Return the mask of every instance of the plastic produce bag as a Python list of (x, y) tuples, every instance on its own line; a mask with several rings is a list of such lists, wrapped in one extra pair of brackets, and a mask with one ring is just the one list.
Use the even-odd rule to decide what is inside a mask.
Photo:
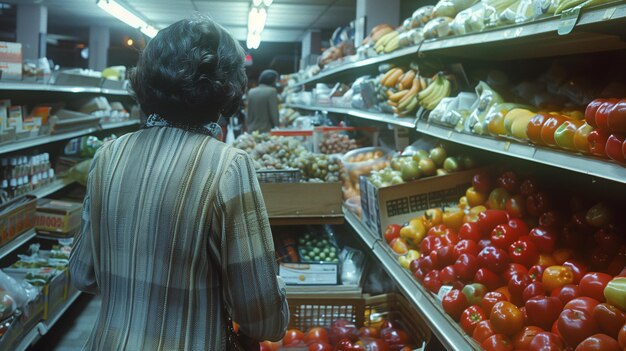
[(92, 160), (93, 159), (88, 159), (77, 164), (70, 168), (67, 173), (66, 177), (77, 182), (85, 187), (87, 185), (88, 175)]
[(352, 247), (345, 246), (341, 252), (339, 256), (342, 263), (341, 274), (341, 280), (343, 285), (359, 285), (360, 279), (362, 276), (364, 268), (364, 262), (365, 258), (363, 253), (359, 250), (351, 248)]
[(542, 9), (541, 0), (521, 0), (519, 3), (516, 11), (515, 20), (516, 23), (523, 23), (535, 20), (536, 19), (541, 16), (544, 12)]
[(34, 300), (39, 294), (38, 290), (27, 282), (19, 282), (0, 269), (0, 291), (0, 303), (0, 320), (3, 319), (12, 314), (17, 307), (23, 308), (27, 303)]
[(450, 106), (455, 99), (455, 98), (451, 97), (447, 97), (442, 99), (436, 107), (430, 113), (428, 117), (428, 121), (434, 123), (444, 125), (450, 125), (444, 122), (443, 118), (445, 114), (450, 108)]
[(478, 99), (472, 112), (462, 125), (458, 123), (455, 129), (458, 131), (464, 131), (470, 133), (474, 131), (474, 126), (479, 123), (482, 124), (478, 127), (478, 131), (486, 130), (486, 126), (484, 123), (485, 118), (489, 109), (495, 104), (503, 102), (503, 98), (486, 83), (481, 80), (475, 89)]
[(424, 28), (423, 34), (425, 39), (444, 37), (451, 35), (452, 31), (450, 25), (453, 19), (449, 17), (438, 17), (433, 19), (426, 24)]
[(412, 27), (415, 28), (423, 26), (427, 23), (433, 18), (433, 14), (434, 6), (430, 5), (424, 6), (419, 8), (413, 12), (411, 19), (412, 19)]
[(484, 7), (482, 3), (477, 3), (477, 4), (463, 11), (459, 12), (451, 24), (452, 33), (456, 35), (461, 35), (469, 33), (478, 32), (483, 31), (485, 26), (484, 21)]
[(450, 17), (452, 18), (457, 15), (458, 11), (455, 6), (454, 2), (449, 0), (440, 0), (435, 6), (433, 11), (433, 15), (435, 18), (440, 17)]
[[(485, 27), (494, 27), (498, 25), (500, 16), (506, 10), (513, 6), (517, 4), (518, 0), (482, 0), (484, 7), (484, 15)], [(513, 13), (513, 19), (515, 18)]]
[(475, 93), (465, 92), (461, 92), (450, 103), (441, 117), (441, 124), (448, 126), (455, 127), (457, 124), (462, 123), (467, 119), (471, 112), (472, 108), (475, 104), (478, 98)]
[(490, 134), (496, 136), (504, 136), (509, 134), (505, 128), (505, 124), (504, 121), (505, 117), (510, 110), (517, 108), (532, 110), (532, 107), (515, 103), (508, 103), (504, 103), (494, 104), (489, 110), (483, 122), (475, 125), (474, 128), (474, 133), (479, 134)]

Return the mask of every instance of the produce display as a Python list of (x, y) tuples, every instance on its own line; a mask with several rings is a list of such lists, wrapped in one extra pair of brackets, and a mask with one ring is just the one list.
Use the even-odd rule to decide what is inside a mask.
[(337, 157), (321, 154), (316, 154), (308, 151), (301, 141), (292, 137), (273, 136), (256, 132), (250, 134), (244, 134), (238, 137), (234, 143), (234, 147), (244, 150), (250, 154), (254, 161), (255, 170), (272, 170), (299, 169), (305, 181), (316, 182), (335, 182), (339, 181), (339, 166)]
[(358, 146), (356, 140), (349, 137), (348, 135), (340, 133), (326, 133), (318, 145), (320, 153), (327, 154), (342, 154), (357, 148)]
[(306, 332), (296, 329), (288, 329), (283, 339), (277, 342), (264, 341), (260, 343), (260, 351), (270, 351), (296, 349), (316, 351), (365, 351), (388, 350), (409, 351), (414, 350), (414, 342), (411, 337), (404, 329), (400, 321), (392, 321), (380, 318), (375, 312), (370, 314), (370, 318), (365, 326), (357, 327), (354, 323), (344, 319), (335, 319), (328, 328), (318, 326), (309, 328)]
[(337, 244), (329, 236), (322, 233), (317, 233), (310, 231), (303, 234), (293, 235), (278, 235), (276, 248), (278, 249), (276, 253), (280, 261), (286, 263), (329, 262), (339, 262), (339, 250)]
[(399, 184), (429, 176), (442, 175), (461, 170), (474, 168), (476, 164), (475, 160), (471, 157), (463, 155), (448, 155), (446, 149), (442, 146), (438, 146), (428, 150), (415, 150), (409, 154), (405, 153), (394, 156), (391, 161), (389, 166), (379, 171), (373, 171), (369, 177), (370, 181), (378, 188)]
[(625, 220), (617, 215), (619, 209), (604, 202), (589, 206), (584, 199), (572, 194), (569, 202), (548, 191), (532, 179), (519, 177), (516, 172), (508, 171), (493, 177), (490, 173), (482, 171), (474, 176), (471, 186), (456, 205), (442, 209), (433, 208), (403, 225), (391, 224), (384, 233), (384, 239), (398, 256), (399, 263), (410, 270), (418, 281), (441, 300), (443, 310), (486, 350), (504, 349), (553, 350), (620, 350), (626, 347), (626, 244), (623, 229)]

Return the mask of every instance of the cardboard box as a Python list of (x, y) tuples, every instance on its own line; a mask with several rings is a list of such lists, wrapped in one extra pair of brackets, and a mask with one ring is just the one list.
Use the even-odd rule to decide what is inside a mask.
[(0, 71), (2, 71), (0, 79), (5, 80), (22, 80), (22, 43), (2, 42), (0, 40)]
[(35, 227), (37, 230), (54, 234), (70, 234), (77, 228), (78, 228), (81, 222), (81, 214), (82, 204), (73, 202), (47, 199), (38, 200), (37, 209), (35, 215)]
[(289, 217), (317, 217), (338, 216), (342, 216), (342, 200), (341, 183), (337, 182), (335, 183), (261, 183), (260, 185), (268, 214), (270, 218)]
[(472, 177), (476, 173), (476, 169), (421, 179), (393, 186), (378, 189), (364, 176), (360, 177), (362, 215), (361, 219), (364, 224), (379, 236), (389, 224), (395, 223), (400, 224), (407, 222), (424, 210), (435, 207), (442, 207), (449, 204), (458, 202), (459, 198), (465, 194), (467, 188), (471, 186)]
[(12, 200), (0, 206), (0, 245), (8, 242), (33, 227), (34, 216), (36, 208), (36, 197), (31, 195), (26, 195)]
[(311, 263), (307, 264), (297, 263), (280, 263), (279, 268), (279, 274), (284, 280), (287, 285), (337, 285), (339, 282), (339, 269), (337, 263)]

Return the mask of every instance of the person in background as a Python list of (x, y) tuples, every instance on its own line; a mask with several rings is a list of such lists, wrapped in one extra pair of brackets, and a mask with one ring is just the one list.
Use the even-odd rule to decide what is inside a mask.
[(82, 291), (102, 294), (102, 304), (98, 319), (84, 349), (89, 350), (150, 350), (226, 350), (229, 336), (227, 315), (240, 325), (240, 333), (257, 340), (280, 340), (290, 319), (283, 281), (277, 275), (277, 267), (270, 225), (252, 160), (244, 151), (232, 148), (216, 139), (219, 132), (216, 122), (221, 115), (231, 116), (238, 110), (246, 85), (243, 49), (223, 27), (204, 17), (198, 16), (177, 22), (159, 32), (147, 45), (130, 77), (132, 88), (141, 108), (148, 118), (143, 130), (125, 135), (100, 147), (91, 165), (83, 208), (81, 229), (70, 257), (70, 270), (73, 284)]
[(264, 70), (259, 77), (259, 85), (249, 90), (247, 96), (247, 113), (246, 126), (249, 133), (256, 131), (263, 132), (269, 132), (271, 129), (279, 126), (278, 95), (276, 87), (276, 83), (278, 78), (278, 73), (273, 70)]

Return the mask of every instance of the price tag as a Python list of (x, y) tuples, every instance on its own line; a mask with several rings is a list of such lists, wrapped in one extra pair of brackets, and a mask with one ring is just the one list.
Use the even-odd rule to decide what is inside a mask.
[(450, 285), (442, 285), (437, 295), (437, 299), (440, 301), (442, 301), (446, 294), (454, 288)]
[(511, 31), (510, 29), (503, 32), (503, 37), (505, 38), (509, 38), (511, 35)]
[(581, 8), (582, 7), (579, 6), (563, 12), (561, 16), (560, 22), (557, 31), (559, 35), (566, 35), (570, 33), (574, 28), (579, 18)]
[(523, 32), (524, 27), (519, 27), (521, 28), (517, 28), (515, 32), (514, 37), (516, 38), (520, 37), (522, 32)]
[(504, 143), (504, 151), (507, 151), (507, 153), (511, 145), (511, 142), (508, 141)]
[(454, 131), (450, 130), (447, 135), (447, 138), (450, 139), (453, 133), (453, 132)]
[(425, 129), (429, 129), (430, 127), (430, 123), (426, 123), (425, 126), (424, 130)]
[(617, 8), (616, 7), (613, 7), (606, 9), (602, 18), (602, 20), (610, 20), (616, 11)]

